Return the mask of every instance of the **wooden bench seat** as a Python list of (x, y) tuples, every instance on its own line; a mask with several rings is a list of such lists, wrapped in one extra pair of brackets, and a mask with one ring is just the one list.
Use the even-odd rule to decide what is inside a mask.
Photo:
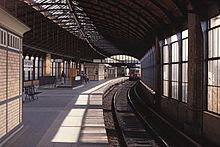
[(36, 96), (36, 99), (38, 99), (38, 94), (42, 93), (38, 91), (37, 91), (36, 87), (33, 85), (29, 86), (24, 87), (25, 101), (28, 97), (29, 100), (32, 99), (34, 100)]

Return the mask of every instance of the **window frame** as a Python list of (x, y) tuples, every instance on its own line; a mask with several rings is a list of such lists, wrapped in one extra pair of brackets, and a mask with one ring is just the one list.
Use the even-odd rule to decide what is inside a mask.
[[(214, 49), (213, 44), (212, 47), (212, 56), (210, 56), (210, 33), (214, 33), (214, 29), (215, 31), (217, 28), (217, 40), (220, 40), (220, 24), (215, 26), (211, 27), (211, 19), (213, 19), (212, 17), (208, 22), (207, 39), (207, 50), (206, 55), (207, 53), (206, 60), (207, 67), (206, 83), (206, 107), (205, 107), (208, 112), (218, 115), (220, 115), (220, 100), (219, 96), (220, 88), (220, 82), (218, 80), (219, 69), (220, 67), (219, 65), (220, 61), (220, 51), (218, 51), (218, 49), (220, 49), (220, 45), (218, 43), (217, 49)], [(214, 62), (217, 62), (217, 83), (215, 84), (209, 84), (209, 63), (211, 63), (213, 65)], [(217, 100), (216, 105), (217, 106), (213, 106), (214, 101), (213, 98), (213, 93), (214, 89), (217, 89), (217, 96), (216, 100)], [(212, 88), (211, 101), (212, 108), (209, 108), (209, 98), (210, 100), (209, 93), (209, 88)], [(217, 56), (213, 56), (213, 50), (217, 50), (218, 52), (217, 53), (216, 52)], [(212, 37), (211, 39), (212, 43), (214, 41)], [(214, 109), (216, 107), (216, 112)], [(213, 32), (211, 32), (212, 30)], [(213, 35), (211, 36), (213, 37)], [(213, 68), (212, 66), (212, 70)]]
[[(187, 82), (183, 82), (183, 68), (184, 64), (187, 64), (187, 68), (186, 71), (188, 71), (188, 58), (186, 58), (186, 60), (183, 59), (184, 51), (183, 45), (183, 41), (187, 39), (188, 40), (188, 35), (184, 35), (187, 36), (187, 37), (183, 37), (183, 32), (189, 30), (185, 29), (187, 30), (182, 31), (179, 33), (175, 34), (177, 38), (177, 41), (176, 38), (173, 42), (171, 39), (171, 37), (173, 38), (175, 37), (174, 35), (166, 39), (163, 41), (162, 48), (161, 56), (162, 56), (161, 66), (162, 70), (162, 77), (161, 75), (162, 81), (162, 96), (168, 98), (179, 101), (179, 102), (183, 103), (187, 103), (188, 95), (188, 72), (187, 72), (186, 76)], [(167, 46), (168, 48), (168, 53), (169, 57), (168, 59), (168, 63), (165, 63), (164, 60), (164, 47)], [(177, 82), (176, 80), (174, 81), (172, 77), (173, 72), (173, 68), (174, 64), (177, 68)], [(168, 81), (168, 96), (164, 95), (164, 81)], [(167, 66), (168, 66), (168, 80), (164, 80), (164, 67)], [(173, 98), (173, 93), (174, 87), (173, 89), (172, 85), (174, 82), (177, 83), (177, 88), (176, 86), (177, 92), (177, 96), (176, 94)], [(183, 94), (183, 84), (187, 84), (187, 89), (186, 87), (187, 93), (186, 91), (187, 95), (184, 99)], [(175, 52), (176, 56), (177, 56), (175, 60), (175, 58), (173, 58), (173, 50), (175, 45), (174, 45), (176, 42), (177, 50), (179, 50)], [(188, 52), (187, 50), (186, 55), (188, 57)], [(188, 42), (187, 45), (188, 47)]]

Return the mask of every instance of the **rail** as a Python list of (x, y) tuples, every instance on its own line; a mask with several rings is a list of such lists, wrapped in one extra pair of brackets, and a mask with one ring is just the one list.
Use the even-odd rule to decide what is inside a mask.
[[(165, 123), (171, 128), (181, 135), (183, 137), (193, 144), (198, 147), (202, 147), (200, 144), (187, 135), (177, 128), (163, 117), (154, 110), (153, 109), (149, 107), (144, 107), (146, 108), (159, 118), (161, 120)], [(141, 98), (137, 92), (136, 87), (138, 85), (135, 85), (134, 88), (135, 95), (137, 96), (143, 105), (147, 105), (146, 104)], [(129, 94), (129, 100), (131, 103), (132, 105), (133, 103), (131, 99), (131, 97)], [(139, 114), (143, 119), (143, 116), (141, 116), (140, 112)]]

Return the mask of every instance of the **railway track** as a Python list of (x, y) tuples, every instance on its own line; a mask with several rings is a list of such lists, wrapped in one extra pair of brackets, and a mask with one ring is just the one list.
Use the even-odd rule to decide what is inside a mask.
[(112, 115), (114, 123), (115, 129), (117, 133), (119, 145), (124, 147), (127, 146), (141, 146), (162, 147), (193, 147), (195, 146), (200, 147), (200, 145), (189, 137), (184, 134), (175, 128), (167, 123), (165, 119), (148, 107), (146, 105), (140, 98), (135, 90), (135, 81), (128, 81), (122, 84), (121, 84), (116, 87), (109, 93), (112, 98), (111, 103)]
[(135, 82), (131, 82), (129, 81), (120, 86), (114, 94), (112, 100), (112, 107), (114, 120), (119, 134), (119, 138), (121, 146), (140, 146), (163, 147), (167, 147), (167, 145), (161, 137), (153, 131), (153, 129), (142, 122), (136, 114), (136, 113), (129, 103), (127, 96), (129, 89), (134, 86)]
[(171, 123), (164, 117), (155, 111), (155, 110), (148, 106), (138, 94), (136, 88), (138, 87), (135, 85), (130, 89), (128, 93), (128, 97), (127, 97), (130, 104), (133, 108), (140, 119), (146, 124), (150, 124), (157, 134), (161, 134), (160, 135), (167, 144), (169, 146), (174, 147), (199, 147), (203, 146), (201, 145), (190, 137), (188, 136), (176, 127)]

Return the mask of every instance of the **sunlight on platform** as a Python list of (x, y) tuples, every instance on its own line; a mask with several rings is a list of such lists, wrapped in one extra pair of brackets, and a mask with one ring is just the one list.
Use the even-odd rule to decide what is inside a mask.
[[(83, 95), (79, 95), (75, 103), (72, 107), (72, 108), (65, 117), (63, 121), (55, 135), (51, 141), (53, 143), (108, 143), (108, 139), (106, 133), (103, 116), (103, 111), (101, 107), (99, 106), (102, 106), (102, 95), (92, 95), (83, 93)], [(89, 92), (91, 92), (99, 88), (100, 86), (100, 85), (96, 87), (89, 90)], [(88, 92), (87, 90), (86, 93)]]
[(87, 109), (72, 109), (65, 118), (63, 122), (58, 130), (58, 131), (52, 141), (53, 142), (60, 142), (73, 143), (77, 142), (80, 134), (81, 127), (84, 114), (86, 110)]

